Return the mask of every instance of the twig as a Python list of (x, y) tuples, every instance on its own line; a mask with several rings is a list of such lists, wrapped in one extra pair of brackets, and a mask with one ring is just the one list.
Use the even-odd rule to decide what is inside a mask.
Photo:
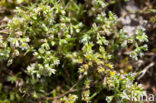
[(7, 25), (0, 25), (0, 29), (3, 28), (7, 27)]
[(9, 34), (9, 33), (4, 31), (0, 31), (0, 34)]
[(75, 90), (77, 89), (73, 89), (79, 84), (79, 82), (83, 79), (84, 75), (69, 89), (69, 90), (62, 94), (58, 96), (54, 97), (48, 97), (44, 98), (47, 100), (51, 100), (58, 99), (62, 97), (71, 92), (77, 91)]
[(153, 62), (151, 63), (142, 70), (137, 78), (137, 80), (141, 80), (139, 79), (143, 78), (144, 74), (145, 75), (149, 68), (152, 68), (150, 67), (154, 66), (155, 63)]
[(145, 55), (150, 56), (155, 56), (156, 54), (156, 53), (151, 52), (147, 52), (146, 54), (145, 52)]

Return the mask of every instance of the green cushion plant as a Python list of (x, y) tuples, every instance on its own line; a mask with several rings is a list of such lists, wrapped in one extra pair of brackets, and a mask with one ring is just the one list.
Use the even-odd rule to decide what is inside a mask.
[[(143, 45), (143, 41), (147, 43), (148, 39), (143, 28), (137, 30), (134, 35), (130, 36), (122, 29), (118, 29), (118, 17), (112, 12), (107, 10), (107, 6), (117, 1), (108, 2), (104, 2), (104, 0), (87, 0), (83, 3), (81, 3), (76, 0), (41, 0), (28, 6), (16, 7), (16, 14), (8, 24), (9, 33), (7, 37), (0, 36), (0, 62), (6, 62), (7, 66), (12, 68), (16, 68), (16, 70), (12, 69), (12, 71), (17, 75), (8, 76), (7, 79), (17, 86), (0, 98), (1, 100), (5, 100), (10, 103), (16, 100), (20, 102), (37, 102), (41, 101), (44, 103), (48, 103), (51, 101), (58, 103), (70, 103), (95, 102), (99, 100), (98, 95), (101, 94), (101, 97), (107, 100), (107, 102), (120, 103), (129, 103), (131, 100), (132, 93), (136, 93), (138, 95), (145, 95), (145, 92), (141, 86), (133, 82), (138, 73), (121, 73), (115, 70), (114, 62), (117, 58), (117, 54), (119, 50), (129, 48), (129, 45), (134, 45), (134, 50), (130, 51), (129, 56), (137, 60), (139, 56), (143, 56), (143, 51), (147, 51), (147, 44)], [(11, 98), (7, 100), (8, 95)], [(1, 90), (0, 94), (4, 93)], [(16, 71), (20, 72), (16, 73)]]

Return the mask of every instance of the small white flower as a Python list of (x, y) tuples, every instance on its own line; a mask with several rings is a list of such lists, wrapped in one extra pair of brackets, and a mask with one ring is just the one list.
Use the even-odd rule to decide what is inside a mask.
[(80, 31), (80, 29), (76, 29), (76, 32), (79, 33)]
[(51, 69), (51, 73), (55, 74), (56, 70), (55, 69)]
[(49, 64), (45, 64), (45, 67), (48, 68), (49, 68)]
[(55, 65), (59, 65), (60, 64), (60, 60), (55, 60), (54, 63)]
[(80, 22), (79, 24), (80, 28), (82, 26), (82, 22)]
[(102, 17), (97, 17), (97, 20), (100, 20), (101, 18)]
[(32, 72), (34, 69), (34, 67), (32, 66), (28, 66), (27, 68), (28, 72)]
[(17, 40), (15, 43), (15, 47), (19, 47), (19, 42)]
[(37, 73), (37, 78), (40, 78), (41, 76), (41, 75)]
[(67, 35), (67, 38), (71, 38), (71, 35)]
[(33, 55), (36, 56), (39, 54), (36, 52), (34, 52)]
[(30, 39), (28, 38), (26, 38), (26, 42), (30, 42)]
[(67, 13), (63, 10), (61, 10), (61, 13), (64, 15)]
[(46, 52), (48, 56), (49, 55), (52, 53), (49, 51)]

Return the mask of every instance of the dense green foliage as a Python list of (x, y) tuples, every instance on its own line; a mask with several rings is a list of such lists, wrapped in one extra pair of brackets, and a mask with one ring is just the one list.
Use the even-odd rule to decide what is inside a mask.
[[(15, 87), (6, 91), (2, 90), (4, 84), (0, 84), (0, 100), (9, 103), (21, 102), (28, 103), (32, 102), (37, 103), (41, 101), (44, 103), (48, 103), (52, 101), (56, 103), (68, 103), (97, 102), (101, 99), (105, 99), (109, 102), (118, 103), (116, 102), (129, 103), (131, 99), (132, 93), (134, 93), (138, 96), (141, 95), (145, 95), (145, 92), (141, 86), (134, 82), (137, 73), (120, 73), (115, 70), (114, 64), (117, 59), (117, 54), (120, 49), (126, 49), (133, 45), (133, 51), (129, 51), (129, 56), (136, 60), (143, 55), (143, 51), (147, 51), (147, 45), (143, 43), (148, 41), (148, 37), (146, 36), (144, 28), (138, 29), (134, 35), (128, 35), (123, 29), (118, 27), (118, 17), (112, 12), (107, 10), (107, 6), (117, 1), (105, 2), (102, 0), (85, 0), (84, 4), (74, 0), (62, 0), (58, 1), (54, 0), (40, 0), (26, 6), (18, 7), (16, 9), (16, 15), (9, 22), (7, 27), (10, 33), (6, 36), (0, 36), (0, 61), (4, 64), (6, 64), (1, 71), (4, 71), (6, 65), (11, 69), (15, 69), (12, 75), (7, 77), (7, 81), (10, 81)], [(97, 95), (102, 94), (102, 97)]]

